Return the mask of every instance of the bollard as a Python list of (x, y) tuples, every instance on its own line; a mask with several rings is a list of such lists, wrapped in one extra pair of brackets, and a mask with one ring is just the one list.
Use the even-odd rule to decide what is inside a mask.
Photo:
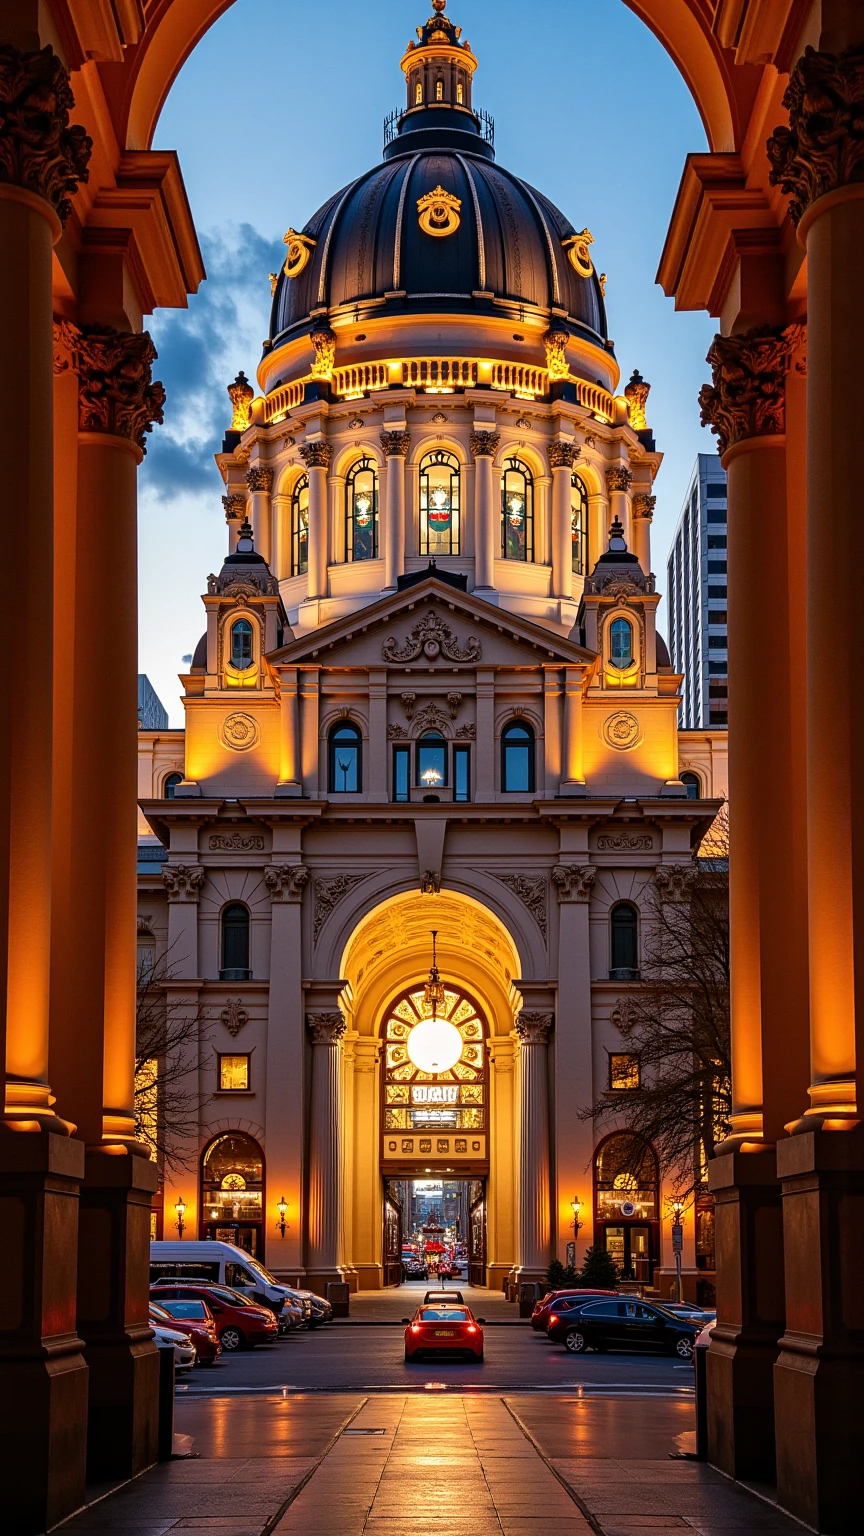
[(350, 1305), (350, 1288), (347, 1283), (335, 1282), (328, 1282), (326, 1286), (326, 1298), (331, 1304), (333, 1311), (333, 1317), (349, 1317)]
[(707, 1373), (708, 1338), (703, 1341), (701, 1333), (695, 1344), (694, 1359), (696, 1426), (696, 1460), (706, 1461), (708, 1454)]
[(159, 1378), (158, 1421), (158, 1447), (157, 1456), (159, 1461), (166, 1461), (172, 1459), (174, 1438), (175, 1380), (175, 1352), (173, 1346), (160, 1346), (158, 1350), (160, 1371)]
[(530, 1318), (540, 1294), (540, 1286), (538, 1282), (521, 1282), (519, 1286), (519, 1318)]

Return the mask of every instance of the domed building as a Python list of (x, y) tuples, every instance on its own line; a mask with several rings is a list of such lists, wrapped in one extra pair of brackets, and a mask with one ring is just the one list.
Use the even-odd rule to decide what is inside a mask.
[[(153, 1229), (169, 1237), (182, 1194), (187, 1234), (234, 1240), (280, 1274), (365, 1288), (397, 1283), (432, 1229), (477, 1284), (514, 1286), (591, 1242), (606, 1243), (622, 1274), (666, 1294), (674, 1266), (663, 1200), (665, 1173), (650, 1145), (625, 1172), (620, 1131), (598, 1140), (579, 1110), (639, 1086), (639, 1061), (623, 1049), (615, 1021), (629, 989), (639, 986), (643, 928), (653, 900), (685, 900), (696, 850), (724, 787), (708, 733), (677, 734), (679, 682), (657, 629), (649, 534), (660, 455), (645, 416), (649, 385), (636, 373), (622, 391), (590, 230), (495, 162), (492, 121), (473, 104), (477, 56), (439, 1), (402, 56), (406, 106), (386, 120), (382, 162), (327, 200), (302, 229), (288, 228), (255, 390), (242, 373), (229, 388), (234, 415), (219, 455), (230, 550), (203, 599), (207, 625), (185, 678), (186, 731), (142, 733), (143, 835), (138, 934), (149, 965), (163, 963), (169, 1005), (211, 1021), (194, 1063), (203, 1109), (184, 1154), (199, 1167), (199, 1190), (166, 1170)], [(703, 1211), (699, 1254), (690, 1221), (683, 1260), (687, 1294), (711, 1285), (710, 1210)]]

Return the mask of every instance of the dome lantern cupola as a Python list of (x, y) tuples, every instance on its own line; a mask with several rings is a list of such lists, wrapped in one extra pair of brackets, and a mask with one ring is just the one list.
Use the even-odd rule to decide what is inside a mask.
[(461, 40), (461, 28), (453, 24), (444, 13), (446, 0), (433, 0), (433, 14), (425, 24), (417, 28), (417, 42), (410, 42), (401, 62), (406, 81), (406, 106), (403, 112), (395, 111), (385, 120), (385, 158), (430, 146), (433, 138), (436, 147), (460, 148), (492, 159), (494, 130), (491, 118), (486, 113), (474, 111), (472, 105), (472, 83), (477, 61), (468, 43)]

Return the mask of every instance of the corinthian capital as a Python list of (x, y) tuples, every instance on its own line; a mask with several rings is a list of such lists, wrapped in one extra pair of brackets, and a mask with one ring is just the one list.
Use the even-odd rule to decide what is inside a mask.
[(309, 871), (305, 866), (273, 865), (265, 867), (264, 878), (273, 903), (302, 903), (303, 891), (309, 880)]
[(789, 213), (796, 226), (808, 208), (820, 197), (833, 189), (864, 180), (864, 48), (850, 48), (839, 55), (815, 50), (809, 45), (792, 71), (782, 102), (789, 112), (790, 127), (778, 126), (767, 141), (771, 183), (790, 195)]
[(632, 502), (633, 518), (644, 518), (650, 521), (653, 517), (654, 510), (656, 503), (657, 496), (641, 492), (634, 495)]
[(169, 902), (198, 902), (204, 879), (204, 869), (199, 865), (188, 865), (164, 865), (162, 875), (166, 887)]
[(332, 457), (332, 446), (324, 440), (318, 440), (301, 446), (299, 450), (301, 457), (308, 468), (317, 467), (329, 468)]
[(472, 430), (470, 437), (470, 446), (472, 455), (476, 458), (482, 456), (494, 457), (500, 442), (500, 433), (490, 430)]
[(82, 328), (76, 347), (76, 365), (79, 376), (79, 430), (110, 434), (129, 440), (146, 452), (146, 434), (151, 432), (154, 424), (162, 422), (165, 391), (160, 381), (152, 382), (152, 364), (158, 356), (149, 334), (119, 332), (111, 328), (92, 325)]
[(249, 468), (246, 474), (246, 482), (250, 493), (261, 492), (271, 493), (273, 481), (273, 469), (259, 464)]
[(241, 493), (235, 492), (222, 496), (222, 503), (225, 510), (226, 520), (233, 521), (242, 521), (245, 515), (246, 503), (246, 497)]
[(71, 322), (64, 320), (54, 320), (53, 325), (53, 368), (56, 375), (68, 371), (77, 372), (77, 352), (80, 335), (78, 327)]
[(589, 902), (596, 877), (596, 868), (591, 865), (579, 866), (581, 865), (556, 865), (552, 871), (552, 879), (557, 888), (559, 903), (572, 902)]
[(706, 359), (711, 364), (713, 382), (702, 386), (699, 397), (702, 424), (710, 427), (717, 437), (721, 455), (732, 444), (752, 437), (782, 433), (785, 429), (785, 377), (792, 354), (800, 344), (800, 325), (785, 328), (765, 327), (732, 336), (716, 335)]
[(0, 46), (0, 181), (39, 195), (51, 205), (63, 225), (72, 210), (71, 198), (80, 184), (87, 181), (92, 142), (81, 125), (69, 125), (69, 111), (75, 105), (68, 72), (50, 46), (35, 52), (22, 52), (9, 45)]
[(516, 1016), (515, 1027), (516, 1033), (522, 1046), (547, 1044), (553, 1021), (553, 1012), (530, 1010), (523, 1010)]
[(308, 1012), (306, 1018), (307, 1026), (310, 1032), (313, 1045), (337, 1045), (345, 1033), (346, 1025), (342, 1011)]
[(606, 478), (607, 492), (627, 492), (632, 482), (632, 474), (626, 466), (611, 466), (606, 471)]
[(394, 431), (382, 431), (379, 438), (386, 457), (407, 457), (410, 446), (410, 435), (408, 431), (392, 430)]
[(569, 442), (556, 440), (549, 443), (548, 448), (549, 463), (552, 469), (563, 468), (572, 469), (575, 462), (581, 450), (580, 446)]

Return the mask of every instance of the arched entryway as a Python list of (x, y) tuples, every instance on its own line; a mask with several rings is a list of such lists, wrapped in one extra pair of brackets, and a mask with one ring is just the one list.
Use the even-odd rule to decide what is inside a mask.
[(620, 1132), (606, 1137), (596, 1151), (594, 1162), (595, 1241), (606, 1247), (623, 1279), (650, 1284), (660, 1256), (659, 1170), (656, 1154), (650, 1145), (635, 1134)]
[(265, 1175), (263, 1150), (255, 1139), (242, 1131), (231, 1131), (218, 1135), (205, 1149), (201, 1164), (201, 1237), (234, 1243), (255, 1257), (263, 1256), (263, 1220)]

